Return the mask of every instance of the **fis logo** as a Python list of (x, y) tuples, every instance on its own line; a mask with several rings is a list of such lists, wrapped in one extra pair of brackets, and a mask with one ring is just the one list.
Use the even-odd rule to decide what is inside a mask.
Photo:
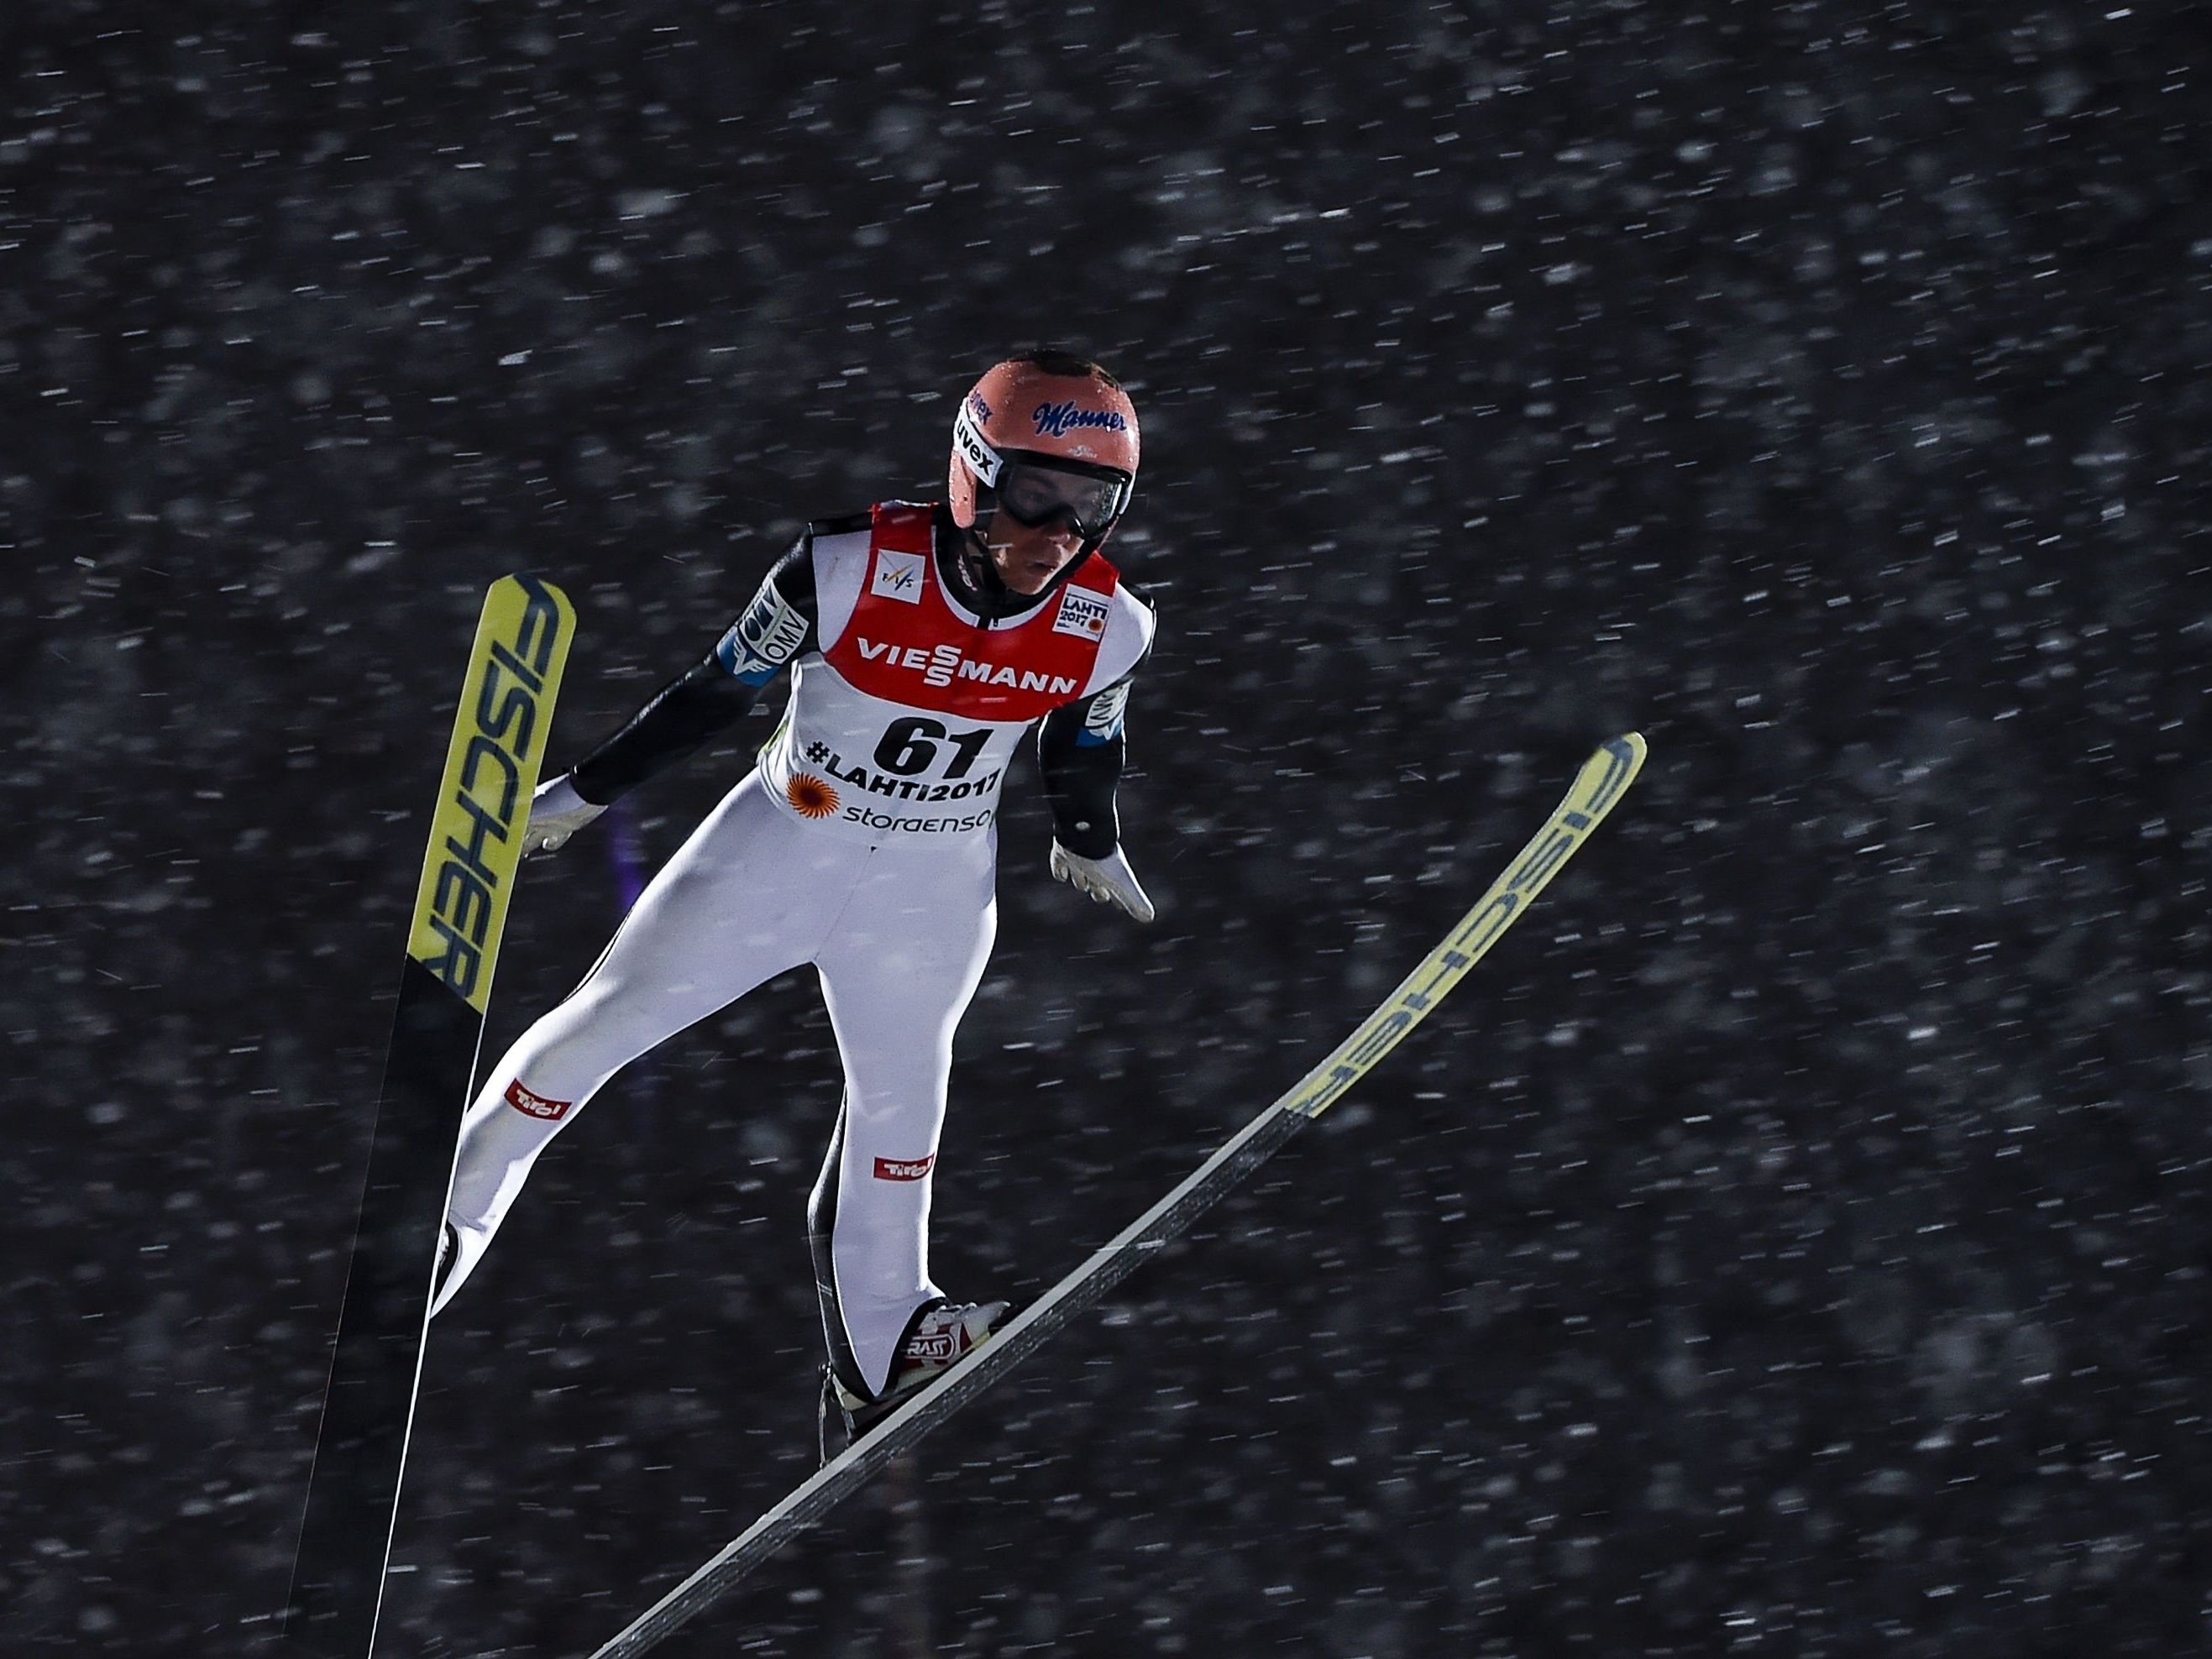
[(899, 1182), (912, 1182), (922, 1180), (929, 1174), (933, 1165), (934, 1153), (915, 1160), (896, 1160), (877, 1157), (873, 1162), (873, 1175), (877, 1180)]
[(1073, 430), (1089, 428), (1121, 432), (1127, 430), (1127, 419), (1117, 411), (1082, 409), (1071, 400), (1038, 404), (1032, 416), (1037, 435), (1060, 438)]
[(528, 1115), (545, 1121), (559, 1121), (568, 1112), (574, 1102), (557, 1101), (537, 1095), (523, 1085), (518, 1079), (511, 1083), (504, 1095), (508, 1104)]
[(412, 952), (437, 978), (482, 1012), (488, 988), (487, 957), (496, 950), (545, 734), (545, 713), (556, 686), (574, 620), (558, 591), (526, 575), (498, 584), (486, 613), (448, 756), (442, 793), (418, 898)]
[(885, 550), (878, 550), (869, 590), (873, 594), (913, 605), (920, 604), (923, 583), (924, 555)]

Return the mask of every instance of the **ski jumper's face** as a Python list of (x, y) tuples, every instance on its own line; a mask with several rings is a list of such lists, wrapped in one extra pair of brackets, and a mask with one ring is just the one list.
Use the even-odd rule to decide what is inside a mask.
[(1031, 597), (1042, 592), (1082, 548), (1078, 532), (1062, 519), (1040, 528), (1022, 525), (1008, 512), (992, 514), (986, 538), (990, 557), (1003, 583), (1016, 593)]

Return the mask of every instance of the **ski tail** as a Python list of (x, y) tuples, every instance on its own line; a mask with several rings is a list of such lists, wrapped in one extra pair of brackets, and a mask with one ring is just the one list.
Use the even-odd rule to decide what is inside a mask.
[(448, 749), (412, 915), (359, 1217), (284, 1620), (293, 1649), (329, 1659), (366, 1659), (374, 1643), (419, 1375), (438, 1240), (529, 811), (574, 628), (574, 611), (558, 587), (526, 574), (493, 583), (483, 608)]
[(1176, 1188), (1005, 1326), (973, 1354), (903, 1404), (878, 1426), (827, 1464), (592, 1656), (592, 1659), (635, 1659), (725, 1594), (798, 1534), (811, 1527), (879, 1469), (982, 1393), (1186, 1228), (1375, 1066), (1498, 942), (1614, 806), (1636, 779), (1647, 754), (1644, 738), (1631, 732), (1605, 744), (1583, 764), (1563, 802), (1474, 907), (1368, 1018), (1292, 1088), (1259, 1114)]

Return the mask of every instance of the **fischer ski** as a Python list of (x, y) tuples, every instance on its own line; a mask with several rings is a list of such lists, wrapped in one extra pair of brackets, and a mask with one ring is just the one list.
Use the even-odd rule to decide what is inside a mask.
[(1633, 782), (1646, 756), (1644, 739), (1631, 732), (1605, 744), (1583, 764), (1562, 804), (1472, 908), (1351, 1036), (1164, 1198), (954, 1367), (823, 1468), (590, 1657), (593, 1659), (635, 1659), (725, 1594), (792, 1538), (809, 1528), (878, 1470), (983, 1392), (1188, 1226), (1374, 1067), (1477, 963), (1555, 876)]
[(367, 1659), (374, 1646), (428, 1322), (432, 1272), (520, 848), (574, 624), (573, 609), (559, 588), (530, 575), (509, 575), (491, 585), (483, 608), (449, 745), (414, 908), (348, 1277), (284, 1620), (290, 1650), (326, 1659)]

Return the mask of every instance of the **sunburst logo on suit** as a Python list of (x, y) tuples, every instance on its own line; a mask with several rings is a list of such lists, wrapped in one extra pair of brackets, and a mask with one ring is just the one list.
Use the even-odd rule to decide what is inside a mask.
[(794, 772), (787, 785), (787, 799), (799, 814), (809, 819), (818, 819), (830, 817), (838, 811), (841, 803), (837, 792), (823, 781), (804, 772)]

